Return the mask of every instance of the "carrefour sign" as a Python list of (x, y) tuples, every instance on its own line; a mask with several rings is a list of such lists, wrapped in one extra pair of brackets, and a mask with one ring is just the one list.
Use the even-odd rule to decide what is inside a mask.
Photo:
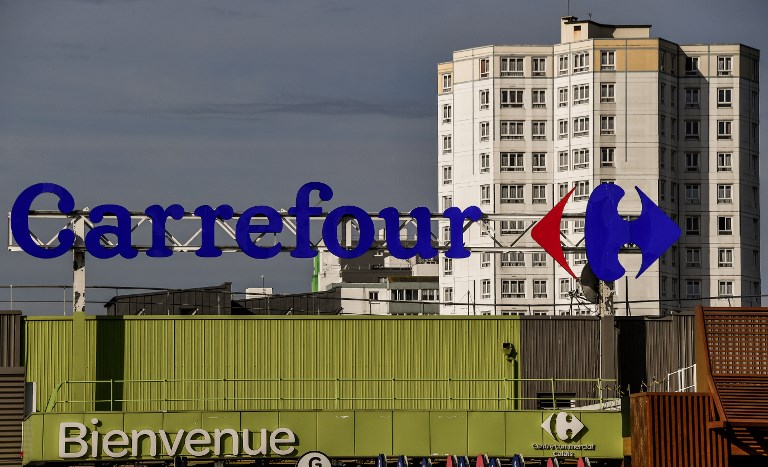
[[(261, 205), (250, 207), (236, 216), (233, 206), (224, 204), (217, 207), (206, 205), (198, 206), (193, 212), (200, 222), (201, 244), (194, 254), (200, 257), (219, 257), (222, 253), (215, 243), (214, 228), (218, 221), (237, 218), (235, 236), (239, 249), (251, 258), (264, 259), (274, 257), (283, 250), (279, 242), (270, 246), (263, 246), (251, 240), (251, 234), (279, 234), (284, 228), (280, 213), (272, 207)], [(30, 235), (29, 216), (33, 203), (40, 195), (49, 194), (58, 197), (58, 211), (67, 216), (75, 211), (75, 199), (65, 187), (51, 183), (40, 183), (25, 189), (15, 201), (10, 215), (11, 233), (22, 250), (33, 256), (46, 259), (62, 256), (75, 246), (76, 234), (67, 228), (57, 232), (58, 245), (54, 247), (41, 247)], [(118, 204), (102, 204), (88, 211), (88, 220), (95, 225), (85, 234), (84, 243), (86, 251), (96, 258), (106, 259), (118, 256), (129, 259), (137, 257), (139, 251), (132, 246), (132, 224), (130, 211)], [(322, 228), (322, 239), (329, 252), (341, 258), (349, 259), (359, 257), (372, 248), (376, 233), (372, 217), (358, 206), (340, 206), (327, 213)], [(423, 258), (433, 258), (439, 253), (432, 244), (431, 213), (427, 207), (418, 207), (410, 211), (410, 215), (417, 223), (417, 241), (413, 247), (404, 247), (400, 241), (400, 213), (395, 207), (388, 207), (378, 212), (378, 218), (385, 220), (387, 245), (390, 255), (400, 259), (409, 259), (417, 255)], [(316, 191), (321, 201), (329, 201), (333, 195), (332, 187), (320, 182), (308, 182), (298, 190), (295, 205), (287, 211), (295, 220), (296, 244), (290, 255), (296, 258), (311, 258), (318, 255), (310, 240), (310, 217), (323, 215), (322, 207), (310, 206), (310, 195)], [(168, 257), (174, 253), (166, 244), (165, 226), (168, 222), (181, 219), (185, 214), (185, 208), (177, 203), (166, 206), (154, 205), (147, 207), (144, 212), (152, 223), (152, 244), (145, 254), (150, 257)], [(464, 247), (463, 226), (465, 221), (475, 222), (483, 218), (479, 207), (471, 206), (463, 210), (453, 206), (445, 210), (442, 216), (450, 222), (450, 246), (444, 254), (449, 258), (467, 258), (471, 253)], [(338, 237), (338, 225), (345, 218), (353, 218), (359, 227), (359, 240), (353, 249), (343, 248)], [(112, 246), (105, 246), (100, 240), (107, 235), (117, 240)], [(108, 217), (116, 219), (115, 225), (98, 225)]]
[[(585, 214), (585, 249), (591, 268), (600, 280), (615, 281), (626, 273), (619, 260), (619, 253), (628, 243), (637, 246), (642, 254), (642, 262), (637, 277), (647, 270), (680, 236), (683, 231), (648, 196), (635, 186), (643, 207), (638, 219), (627, 221), (618, 212), (618, 205), (625, 193), (622, 188), (614, 184), (600, 184), (590, 195)], [(296, 258), (311, 258), (317, 255), (316, 245), (311, 242), (310, 219), (324, 216), (322, 227), (322, 241), (331, 254), (345, 259), (358, 258), (374, 246), (376, 231), (371, 214), (356, 206), (340, 206), (325, 214), (320, 206), (310, 206), (310, 196), (316, 192), (322, 202), (333, 198), (333, 190), (323, 182), (308, 182), (298, 189), (294, 206), (286, 212), (292, 219), (296, 243), (289, 254)], [(216, 207), (201, 204), (192, 213), (199, 220), (200, 244), (194, 252), (198, 257), (217, 257), (223, 253), (215, 244), (214, 229), (218, 222), (237, 219), (234, 234), (238, 250), (255, 259), (269, 259), (284, 250), (280, 241), (268, 246), (253, 240), (252, 235), (278, 234), (284, 230), (283, 216), (274, 208), (262, 205), (253, 206), (238, 214), (232, 206), (225, 204)], [(75, 199), (65, 187), (51, 183), (41, 183), (28, 187), (17, 197), (10, 214), (10, 225), (13, 237), (24, 252), (39, 258), (56, 258), (73, 249), (78, 240), (75, 232), (67, 228), (61, 229), (56, 235), (58, 246), (41, 245), (30, 232), (30, 212), (37, 198), (46, 194), (58, 197), (58, 210), (63, 216), (75, 213)], [(102, 204), (88, 211), (89, 230), (83, 240), (85, 250), (96, 258), (106, 259), (118, 256), (129, 259), (140, 253), (132, 244), (132, 214), (125, 207), (115, 204)], [(403, 213), (392, 206), (378, 212), (378, 218), (384, 221), (386, 246), (391, 256), (402, 259), (435, 257), (439, 252), (432, 243), (431, 221), (434, 215), (425, 207), (416, 207), (408, 214), (417, 225), (417, 235), (413, 246), (405, 247), (400, 238)], [(560, 238), (560, 221), (573, 189), (531, 228), (531, 237), (570, 274), (576, 277), (566, 261)], [(169, 257), (175, 251), (166, 244), (166, 225), (189, 214), (178, 204), (148, 206), (143, 213), (151, 223), (152, 233), (151, 244), (144, 253), (150, 257)], [(485, 216), (476, 205), (465, 208), (449, 207), (440, 216), (449, 221), (450, 241), (445, 252), (446, 258), (467, 258), (471, 254), (464, 242), (465, 223), (477, 222)], [(338, 233), (339, 222), (352, 218), (358, 226), (359, 237), (355, 246), (350, 248), (341, 245)], [(104, 243), (103, 238), (116, 238), (114, 242)]]

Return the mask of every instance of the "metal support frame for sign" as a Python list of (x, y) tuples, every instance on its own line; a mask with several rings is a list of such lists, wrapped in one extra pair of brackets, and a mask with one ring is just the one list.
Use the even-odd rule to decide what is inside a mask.
[[(88, 209), (67, 214), (56, 211), (29, 211), (29, 222), (37, 220), (62, 221), (64, 225), (59, 227), (47, 241), (33, 231), (29, 232), (30, 237), (36, 245), (42, 248), (56, 247), (58, 230), (69, 229), (75, 233), (77, 239), (72, 249), (73, 257), (73, 311), (77, 312), (85, 310), (85, 258), (86, 252), (83, 240), (85, 236), (94, 226), (88, 216)], [(485, 214), (479, 224), (493, 245), (465, 243), (465, 247), (471, 252), (499, 253), (509, 251), (513, 246), (516, 250), (544, 252), (539, 245), (519, 245), (524, 239), (530, 241), (529, 232), (534, 224), (541, 218), (541, 214), (519, 213)], [(167, 222), (165, 232), (166, 246), (175, 253), (193, 253), (198, 249), (203, 227), (192, 228), (192, 234), (173, 233), (168, 226), (188, 225), (192, 222), (200, 222), (200, 218), (187, 211), (179, 221)], [(251, 239), (258, 245), (267, 247), (276, 244), (280, 236), (282, 245), (281, 251), (290, 253), (295, 247), (282, 242), (282, 237), (297, 234), (296, 218), (284, 210), (280, 210), (284, 230), (279, 234), (259, 234)], [(151, 237), (148, 243), (136, 242), (132, 235), (147, 229), (151, 230), (152, 219), (143, 212), (131, 212), (132, 247), (141, 253), (151, 248)], [(494, 232), (499, 229), (491, 229), (489, 225), (506, 220), (519, 220), (532, 221), (525, 230), (502, 240)], [(231, 220), (216, 219), (216, 227), (229, 240), (236, 240), (236, 231), (232, 224), (237, 222), (240, 214), (236, 212)], [(561, 232), (560, 237), (564, 252), (585, 252), (584, 237), (580, 235), (576, 242)], [(437, 221), (444, 218), (442, 213), (432, 213), (432, 241), (438, 251), (449, 250), (450, 242), (435, 235)], [(401, 220), (400, 233), (416, 223), (408, 212), (399, 213)], [(9, 214), (8, 229), (8, 249), (12, 252), (23, 251), (13, 238)], [(328, 213), (310, 217), (311, 224), (315, 224), (314, 234), (320, 233), (320, 225), (326, 218)], [(237, 244), (216, 245), (224, 253), (243, 251)], [(563, 220), (584, 220), (584, 213), (567, 213), (563, 215)], [(115, 242), (103, 235), (99, 240), (104, 247), (115, 247)], [(375, 241), (371, 249), (378, 250), (386, 246), (386, 238)], [(375, 213), (369, 213), (375, 225), (382, 227), (384, 221)], [(322, 248), (321, 241), (312, 241), (312, 249)], [(473, 222), (466, 221), (462, 231), (468, 230)], [(105, 216), (105, 223), (113, 221), (115, 217)], [(351, 239), (346, 238), (347, 246), (353, 245)], [(627, 252), (637, 252), (636, 248), (628, 248)], [(271, 243), (267, 236), (273, 237)], [(356, 227), (352, 221), (352, 228)]]

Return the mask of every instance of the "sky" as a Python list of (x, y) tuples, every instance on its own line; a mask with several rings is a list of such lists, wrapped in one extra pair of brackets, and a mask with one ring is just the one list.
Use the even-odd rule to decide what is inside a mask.
[[(113, 202), (139, 212), (152, 204), (179, 203), (190, 211), (202, 204), (231, 204), (237, 211), (258, 204), (287, 209), (293, 205), (297, 189), (307, 181), (322, 181), (334, 188), (334, 199), (323, 207), (353, 204), (374, 212), (391, 205), (405, 211), (420, 205), (437, 209), (436, 64), (451, 59), (451, 51), (489, 44), (551, 44), (559, 41), (559, 18), (568, 12), (568, 0), (384, 0), (0, 0), (0, 208), (9, 212), (18, 194), (33, 183), (52, 182), (65, 186), (74, 196), (78, 208)], [(768, 2), (761, 0), (665, 0), (623, 1), (571, 0), (570, 14), (604, 23), (653, 24), (652, 35), (681, 43), (742, 43), (768, 51)], [(87, 259), (86, 274), (88, 286), (200, 287), (232, 282), (236, 292), (264, 283), (279, 293), (309, 291), (313, 263), (284, 255), (268, 260), (254, 260), (241, 253), (203, 259), (187, 253), (164, 259)], [(24, 285), (69, 285), (72, 280), (70, 256), (44, 260), (6, 251), (7, 229), (0, 250), (0, 286), (14, 285), (16, 304), (25, 298), (48, 296), (54, 302), (40, 309), (65, 310), (60, 289), (46, 293), (18, 289)], [(768, 251), (763, 234), (762, 271), (768, 271)], [(8, 306), (9, 288), (0, 288), (0, 306)], [(768, 188), (762, 187), (762, 206), (768, 206)], [(95, 301), (112, 292), (88, 295)]]

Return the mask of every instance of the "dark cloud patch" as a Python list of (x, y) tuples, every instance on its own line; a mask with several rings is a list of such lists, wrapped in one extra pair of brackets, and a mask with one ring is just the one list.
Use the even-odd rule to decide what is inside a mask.
[(166, 117), (202, 119), (223, 119), (246, 120), (260, 119), (272, 115), (282, 114), (324, 116), (340, 116), (375, 115), (401, 119), (420, 119), (432, 117), (432, 106), (430, 100), (416, 101), (389, 100), (383, 101), (366, 101), (351, 99), (318, 98), (298, 101), (284, 102), (221, 103), (208, 103), (163, 110), (130, 110), (125, 113), (152, 115)]

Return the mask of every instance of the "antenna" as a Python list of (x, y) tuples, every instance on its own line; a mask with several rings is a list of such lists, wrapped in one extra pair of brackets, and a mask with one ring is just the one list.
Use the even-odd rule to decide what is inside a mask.
[(589, 19), (591, 22), (592, 16), (592, 12), (588, 12)]
[(567, 0), (567, 16), (571, 17), (570, 16), (570, 0)]

